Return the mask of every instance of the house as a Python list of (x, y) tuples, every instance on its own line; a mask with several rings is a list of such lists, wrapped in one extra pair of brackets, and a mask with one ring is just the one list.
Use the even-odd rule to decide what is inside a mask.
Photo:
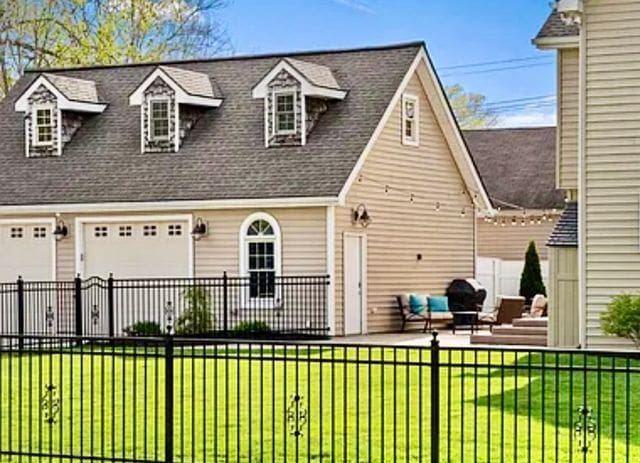
[(464, 131), (464, 136), (493, 204), (499, 209), (494, 217), (478, 216), (477, 221), (478, 256), (477, 277), (487, 290), (488, 296), (485, 301), (485, 308), (493, 308), (497, 295), (519, 295), (520, 276), (524, 265), (524, 256), (530, 241), (535, 242), (541, 261), (544, 280), (548, 281), (547, 241), (564, 206), (564, 196), (555, 186), (556, 158), (556, 127), (533, 127), (529, 128), (501, 128)]
[(370, 48), (159, 63), (30, 71), (20, 79), (0, 105), (0, 268), (0, 281), (14, 281), (19, 275), (28, 280), (70, 280), (76, 275), (124, 278), (195, 277), (233, 275), (264, 277), (265, 289), (274, 275), (330, 275), (327, 322), (333, 335), (389, 331), (400, 325), (393, 297), (400, 292), (417, 290), (442, 294), (451, 278), (474, 275), (476, 212), (492, 208), (422, 42)]
[(626, 341), (605, 336), (601, 329), (600, 316), (614, 295), (640, 291), (640, 150), (637, 143), (640, 130), (640, 114), (637, 102), (640, 86), (638, 36), (634, 33), (640, 25), (640, 3), (621, 0), (560, 0), (533, 42), (539, 49), (555, 50), (558, 61), (558, 124), (559, 136), (558, 163), (560, 170), (557, 184), (572, 200), (550, 240), (553, 291), (550, 324), (552, 344), (604, 348), (630, 346)]

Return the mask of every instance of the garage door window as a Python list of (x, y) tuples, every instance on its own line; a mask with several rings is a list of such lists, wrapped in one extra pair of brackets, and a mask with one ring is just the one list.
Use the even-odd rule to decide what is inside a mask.
[(45, 238), (46, 238), (46, 228), (44, 227), (34, 227), (33, 232), (34, 239), (35, 238), (40, 238), (38, 239)]
[(119, 236), (122, 237), (131, 237), (132, 235), (132, 226), (130, 225), (119, 226)]
[(153, 236), (157, 236), (157, 226), (155, 225), (144, 225), (143, 228), (143, 236), (148, 237)]
[(97, 226), (95, 227), (94, 228), (94, 236), (99, 238), (108, 236), (107, 227), (105, 226)]
[(22, 238), (23, 236), (23, 228), (21, 227), (12, 227), (10, 230), (10, 237), (13, 238)]
[(181, 236), (182, 234), (182, 225), (178, 224), (170, 224), (172, 225), (168, 225), (168, 235), (171, 236)]
[(256, 214), (245, 221), (243, 237), (243, 257), (242, 272), (249, 277), (249, 295), (251, 299), (262, 298), (274, 298), (276, 294), (276, 276), (279, 272), (280, 240), (280, 234), (277, 224), (274, 219), (266, 214)]

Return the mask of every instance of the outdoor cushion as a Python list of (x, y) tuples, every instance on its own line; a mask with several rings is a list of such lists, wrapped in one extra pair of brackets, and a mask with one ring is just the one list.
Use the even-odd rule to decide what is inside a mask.
[(441, 296), (435, 296), (433, 297), (428, 297), (428, 305), (431, 312), (449, 312), (448, 298)]
[(451, 312), (430, 312), (429, 314), (429, 318), (434, 321), (454, 320), (453, 319), (453, 313)]
[(482, 322), (491, 323), (495, 323), (497, 319), (497, 312), (493, 311), (495, 312), (479, 312), (478, 315), (478, 320)]
[(426, 310), (427, 306), (427, 296), (418, 294), (409, 294), (409, 303), (410, 311), (415, 314), (420, 314)]

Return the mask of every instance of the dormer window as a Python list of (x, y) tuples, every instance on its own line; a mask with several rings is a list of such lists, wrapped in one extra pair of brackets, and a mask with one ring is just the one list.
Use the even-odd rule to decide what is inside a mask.
[(418, 99), (415, 95), (404, 94), (402, 100), (402, 143), (406, 145), (415, 146), (419, 146), (419, 110)]
[(275, 102), (274, 107), (275, 114), (273, 118), (275, 124), (275, 128), (274, 132), (279, 135), (295, 134), (297, 129), (296, 125), (296, 95), (295, 91), (284, 91), (280, 92), (275, 92), (274, 97)]
[(16, 111), (25, 113), (25, 153), (27, 157), (57, 156), (61, 155), (65, 145), (70, 142), (76, 131), (80, 129), (85, 119), (92, 114), (102, 113), (108, 106), (99, 99), (95, 82), (87, 80), (73, 78), (57, 74), (46, 73), (39, 75), (18, 99), (15, 104)]
[(324, 112), (327, 111), (331, 100), (343, 100), (348, 93), (339, 86), (331, 70), (326, 66), (291, 58), (285, 58), (269, 71), (265, 77), (255, 86), (252, 92), (253, 97), (264, 99), (265, 135), (265, 146), (269, 147), (278, 146), (296, 146), (305, 145), (308, 136)]
[(165, 99), (153, 99), (149, 101), (149, 113), (150, 121), (149, 125), (150, 131), (150, 136), (152, 140), (157, 141), (167, 140), (169, 137), (169, 100)]
[(33, 113), (33, 132), (34, 138), (33, 142), (35, 146), (51, 146), (54, 142), (53, 131), (54, 133), (53, 112), (54, 108), (50, 106), (34, 106)]
[(141, 126), (140, 130), (141, 144), (141, 152), (178, 152), (183, 140), (207, 108), (214, 108), (221, 105), (222, 100), (214, 95), (213, 86), (210, 77), (206, 74), (168, 66), (156, 67), (129, 97), (130, 105), (138, 105), (141, 109)]

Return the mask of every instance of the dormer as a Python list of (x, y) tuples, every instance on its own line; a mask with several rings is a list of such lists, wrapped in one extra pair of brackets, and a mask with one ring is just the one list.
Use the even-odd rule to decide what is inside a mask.
[(201, 116), (206, 109), (219, 107), (223, 101), (214, 94), (212, 82), (208, 75), (170, 66), (158, 66), (138, 87), (130, 96), (129, 101), (130, 105), (141, 106), (141, 152), (178, 152), (183, 140)]
[(347, 91), (341, 88), (330, 69), (325, 66), (291, 58), (284, 58), (274, 67), (267, 74), (253, 89), (252, 94), (253, 98), (259, 98), (264, 100), (264, 107), (265, 147), (305, 145), (309, 134), (321, 116), (328, 108), (329, 100), (342, 100), (347, 96)]
[(86, 118), (92, 114), (102, 113), (106, 108), (106, 104), (100, 101), (95, 82), (54, 74), (43, 73), (39, 75), (17, 100), (15, 104), (15, 111), (25, 113), (25, 149), (27, 157), (57, 156), (61, 155), (64, 147), (72, 138), (75, 133), (81, 126)]

